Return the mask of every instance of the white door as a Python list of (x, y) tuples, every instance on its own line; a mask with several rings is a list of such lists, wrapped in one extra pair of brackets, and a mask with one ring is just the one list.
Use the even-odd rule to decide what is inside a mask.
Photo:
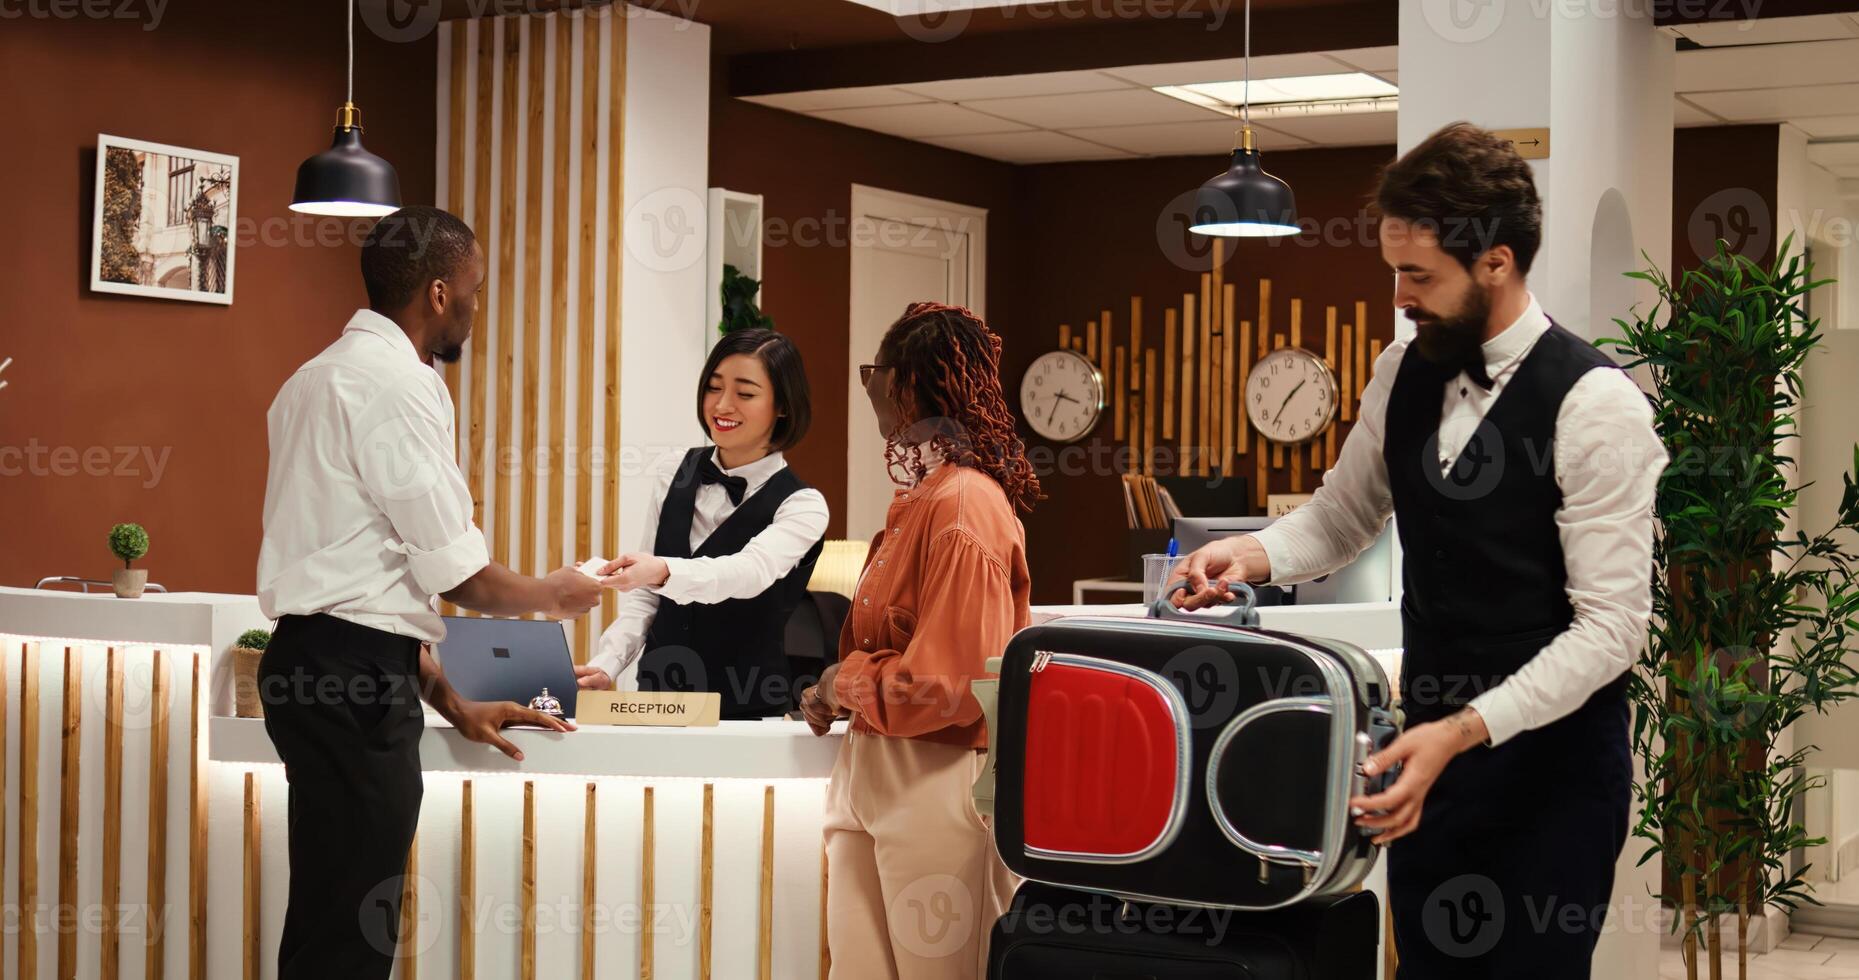
[[(982, 316), (986, 211), (853, 185), (849, 347), (851, 365), (874, 363), (883, 334), (911, 302), (932, 301), (967, 307)], [(881, 527), (895, 488), (884, 463), (884, 441), (855, 368), (848, 378), (848, 428), (846, 538), (870, 541)]]

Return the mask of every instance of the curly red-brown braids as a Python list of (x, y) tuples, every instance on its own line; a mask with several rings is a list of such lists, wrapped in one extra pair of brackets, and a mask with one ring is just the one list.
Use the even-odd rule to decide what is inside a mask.
[(919, 302), (908, 307), (903, 316), (889, 328), (879, 347), (879, 361), (893, 370), (892, 390), (902, 421), (900, 432), (887, 434), (886, 458), (888, 466), (901, 466), (920, 479), (927, 473), (918, 445), (927, 441), (947, 463), (979, 469), (994, 478), (1017, 508), (1030, 511), (1042, 493), (1004, 397), (999, 372), (1002, 341), (980, 318), (964, 308)]

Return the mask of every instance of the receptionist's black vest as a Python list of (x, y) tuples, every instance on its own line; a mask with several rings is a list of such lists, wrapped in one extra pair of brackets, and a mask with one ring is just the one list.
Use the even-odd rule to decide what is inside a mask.
[[(794, 608), (801, 602), (822, 546), (817, 541), (795, 568), (756, 597), (709, 604), (679, 603), (661, 598), (639, 667), (640, 690), (716, 691), (722, 694), (723, 719), (759, 718), (784, 713), (793, 701), (792, 681), (784, 648), (785, 625)], [(772, 522), (779, 506), (793, 493), (807, 488), (786, 466), (750, 495), (693, 551), (690, 541), (701, 462), (714, 451), (709, 446), (690, 449), (674, 477), (660, 511), (654, 550), (659, 557), (697, 558), (735, 555)]]
[[(1506, 384), (1449, 472), (1441, 476), (1438, 447), (1445, 384), (1453, 375), (1427, 361), (1412, 344), (1404, 354), (1390, 392), (1383, 451), (1404, 558), (1402, 698), (1409, 725), (1446, 715), (1513, 673), (1571, 624), (1574, 612), (1565, 593), (1566, 571), (1555, 515), (1562, 501), (1554, 466), (1554, 431), (1561, 403), (1578, 379), (1590, 370), (1616, 368), (1604, 353), (1553, 322)], [(1625, 691), (1625, 675), (1593, 695), (1593, 701), (1620, 701)]]

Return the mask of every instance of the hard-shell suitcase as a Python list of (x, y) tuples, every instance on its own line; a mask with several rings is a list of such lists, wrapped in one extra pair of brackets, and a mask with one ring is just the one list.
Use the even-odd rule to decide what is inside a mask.
[(977, 785), (977, 806), (992, 810), (994, 835), (1001, 857), (1014, 872), (1035, 881), (1151, 902), (1263, 910), (1348, 891), (1361, 882), (1376, 860), (1372, 838), (1352, 824), (1348, 799), (1386, 784), (1387, 775), (1366, 783), (1357, 766), (1395, 735), (1388, 680), (1377, 662), (1349, 643), (1260, 629), (1243, 585), (1243, 603), (1219, 613), (1180, 614), (1163, 598), (1147, 619), (1078, 617), (1029, 628), (1014, 635), (1000, 661), (997, 691), (977, 686), (989, 710), (992, 786)]
[(996, 922), (989, 942), (988, 980), (1364, 980), (1376, 976), (1380, 934), (1379, 903), (1372, 893), (1362, 892), (1314, 899), (1283, 910), (1256, 912), (1137, 903), (1030, 882), (1020, 889), (1008, 911)]

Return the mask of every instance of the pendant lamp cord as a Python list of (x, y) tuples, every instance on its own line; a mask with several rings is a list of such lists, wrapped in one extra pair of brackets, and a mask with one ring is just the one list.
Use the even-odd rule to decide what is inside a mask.
[[(1240, 112), (1244, 113), (1240, 125), (1253, 129), (1253, 0), (1246, 0), (1246, 82), (1240, 91)], [(353, 51), (348, 57), (353, 59)]]
[(355, 7), (357, 0), (347, 0), (347, 42), (348, 46), (346, 103), (353, 104), (353, 70), (354, 48), (354, 33), (353, 24)]

